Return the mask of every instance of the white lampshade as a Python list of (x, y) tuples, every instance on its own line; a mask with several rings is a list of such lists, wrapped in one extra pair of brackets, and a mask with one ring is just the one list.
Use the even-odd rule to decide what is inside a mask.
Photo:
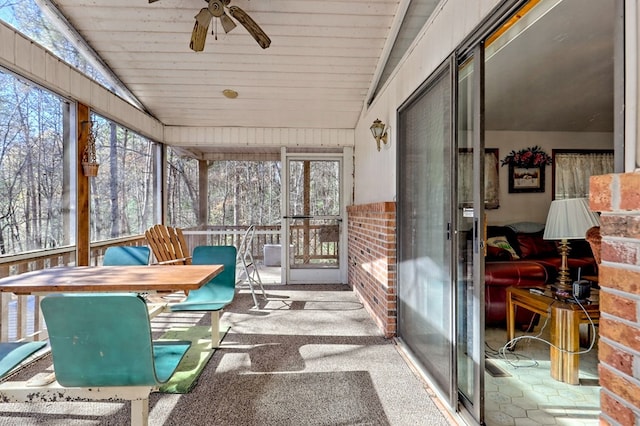
[(549, 240), (559, 240), (584, 239), (587, 230), (592, 227), (600, 225), (599, 217), (596, 213), (591, 211), (586, 198), (572, 198), (574, 199), (553, 200), (549, 210), (545, 228), (543, 238)]

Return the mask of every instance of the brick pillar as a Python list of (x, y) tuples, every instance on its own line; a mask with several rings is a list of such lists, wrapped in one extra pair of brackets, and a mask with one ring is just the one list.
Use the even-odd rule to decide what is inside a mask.
[(601, 212), (602, 256), (602, 263), (599, 269), (600, 299), (601, 308), (599, 354), (599, 370), (601, 389), (601, 424), (608, 425), (618, 424), (627, 425), (640, 425), (640, 172), (635, 173), (613, 174), (592, 177), (590, 181), (590, 202), (592, 210)]
[(372, 317), (383, 331), (385, 337), (389, 338), (396, 335), (396, 214), (395, 202), (381, 202), (371, 204), (348, 206), (348, 281)]

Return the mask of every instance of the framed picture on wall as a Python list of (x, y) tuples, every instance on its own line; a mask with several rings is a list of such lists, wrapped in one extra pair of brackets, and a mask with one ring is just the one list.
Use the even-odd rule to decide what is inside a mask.
[(522, 167), (511, 165), (509, 165), (509, 174), (508, 178), (509, 186), (509, 192), (512, 193), (535, 192), (545, 192), (545, 171), (544, 166), (532, 167)]

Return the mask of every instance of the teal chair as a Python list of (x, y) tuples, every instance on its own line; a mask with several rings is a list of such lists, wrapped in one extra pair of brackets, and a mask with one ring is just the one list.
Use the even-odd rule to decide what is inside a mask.
[(132, 399), (131, 419), (133, 424), (146, 424), (148, 420), (148, 398), (150, 392), (170, 379), (191, 344), (189, 341), (152, 341), (150, 323), (145, 301), (135, 294), (91, 293), (52, 294), (42, 300), (41, 307), (49, 335), (56, 381), (64, 388), (81, 388), (88, 392), (85, 398), (104, 399), (115, 391), (115, 399)]
[(2, 378), (13, 370), (17, 366), (46, 345), (46, 342), (34, 341), (32, 342), (4, 342), (0, 343), (0, 378)]
[(235, 294), (236, 272), (236, 259), (237, 251), (234, 246), (199, 246), (194, 249), (192, 256), (192, 264), (197, 265), (222, 264), (224, 268), (222, 272), (198, 290), (190, 291), (185, 301), (170, 306), (171, 312), (192, 311), (211, 311), (211, 318), (212, 348), (220, 345), (219, 313), (222, 309), (232, 302)]
[(103, 266), (124, 266), (147, 265), (149, 264), (150, 256), (150, 248), (145, 246), (115, 246), (111, 247), (108, 247), (103, 258)]

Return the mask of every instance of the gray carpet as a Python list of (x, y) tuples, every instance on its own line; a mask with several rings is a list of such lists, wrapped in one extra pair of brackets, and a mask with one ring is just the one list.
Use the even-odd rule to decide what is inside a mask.
[[(223, 349), (216, 351), (204, 370), (194, 389), (188, 394), (152, 394), (150, 400), (150, 425), (446, 425), (451, 424), (433, 402), (433, 395), (409, 368), (391, 341), (384, 338), (348, 286), (291, 286), (267, 285), (268, 301), (260, 300), (260, 309), (251, 309), (253, 304), (250, 294), (243, 289), (225, 312), (220, 322), (232, 326), (223, 343)], [(125, 425), (129, 423), (130, 408), (127, 402), (61, 402), (46, 404), (0, 404), (0, 424), (41, 425)], [(158, 335), (175, 325), (208, 324), (210, 316), (190, 313), (162, 314), (153, 320), (154, 333)], [(22, 379), (51, 368), (50, 359), (44, 359), (15, 378)]]

